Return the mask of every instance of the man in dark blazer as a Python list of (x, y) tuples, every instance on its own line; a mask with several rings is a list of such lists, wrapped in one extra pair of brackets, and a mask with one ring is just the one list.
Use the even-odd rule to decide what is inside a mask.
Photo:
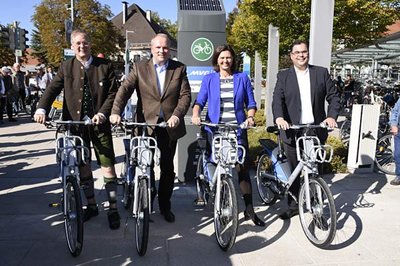
[[(57, 74), (48, 86), (40, 100), (34, 119), (37, 123), (44, 123), (46, 115), (49, 111), (54, 100), (63, 91), (64, 94), (62, 120), (73, 120), (78, 121), (83, 120), (86, 116), (92, 119), (95, 125), (83, 128), (83, 133), (75, 132), (83, 137), (85, 144), (89, 149), (92, 141), (98, 163), (101, 167), (110, 206), (108, 213), (108, 221), (111, 229), (117, 229), (120, 225), (120, 218), (117, 208), (117, 191), (116, 174), (114, 166), (115, 162), (115, 157), (112, 140), (111, 127), (108, 117), (109, 117), (117, 89), (116, 79), (112, 65), (110, 61), (106, 59), (97, 57), (91, 55), (91, 49), (90, 38), (84, 31), (78, 30), (74, 30), (71, 34), (71, 40), (72, 48), (75, 53), (75, 57), (69, 60), (62, 62)], [(88, 203), (87, 207), (84, 211), (84, 222), (95, 216), (99, 213), (94, 194), (94, 183), (90, 162), (80, 167), (80, 177)]]
[(138, 100), (137, 120), (140, 122), (155, 123), (164, 121), (168, 124), (167, 128), (155, 128), (154, 132), (161, 153), (160, 164), (161, 172), (158, 193), (158, 200), (161, 213), (167, 222), (174, 222), (175, 217), (171, 210), (171, 198), (173, 190), (175, 176), (173, 159), (175, 154), (177, 140), (185, 135), (186, 131), (184, 121), (184, 117), (188, 110), (191, 100), (191, 91), (187, 76), (185, 64), (169, 59), (169, 46), (170, 44), (168, 36), (164, 34), (157, 34), (151, 41), (151, 48), (152, 58), (138, 63), (135, 63), (132, 70), (119, 88), (115, 99), (110, 118), (111, 123), (115, 124), (119, 124), (121, 120), (121, 115), (128, 100), (134, 91), (137, 90)]
[[(293, 170), (297, 164), (296, 147), (295, 143), (296, 137), (296, 132), (288, 127), (292, 124), (319, 124), (324, 121), (330, 128), (337, 127), (336, 120), (339, 114), (340, 104), (340, 100), (338, 92), (335, 88), (327, 69), (325, 68), (308, 64), (309, 60), (308, 43), (297, 39), (292, 45), (290, 56), (293, 63), (293, 66), (286, 70), (279, 72), (277, 77), (277, 81), (273, 95), (272, 109), (275, 122), (280, 129), (286, 155)], [(292, 198), (288, 196), (289, 209), (279, 217), (287, 220), (298, 213), (297, 206), (292, 206)], [(298, 177), (289, 189), (297, 198), (300, 188), (300, 180)], [(327, 129), (318, 129), (316, 133), (320, 139), (321, 143), (325, 143), (328, 135)], [(327, 113), (325, 111), (325, 100), (329, 103)]]

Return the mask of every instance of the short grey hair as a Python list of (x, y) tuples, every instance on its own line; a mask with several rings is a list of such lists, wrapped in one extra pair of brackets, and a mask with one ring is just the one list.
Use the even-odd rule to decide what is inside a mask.
[(73, 30), (71, 34), (71, 44), (73, 44), (73, 41), (77, 34), (78, 35), (84, 35), (87, 41), (90, 42), (91, 42), (91, 39), (88, 33), (83, 30), (77, 29), (75, 30)]
[(168, 35), (164, 33), (159, 33), (155, 35), (151, 40), (151, 44), (152, 46), (154, 45), (154, 41), (157, 37), (161, 37), (166, 39), (167, 40), (167, 44), (169, 48), (170, 46), (170, 40)]

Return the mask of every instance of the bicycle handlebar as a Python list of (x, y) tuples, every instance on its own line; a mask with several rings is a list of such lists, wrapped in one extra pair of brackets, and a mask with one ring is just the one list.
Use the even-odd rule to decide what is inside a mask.
[[(294, 124), (290, 125), (289, 129), (299, 130), (300, 129), (308, 129), (321, 128), (325, 128), (329, 130), (332, 130), (333, 128), (328, 127), (326, 123), (322, 122), (321, 123), (317, 125), (309, 124)], [(267, 132), (272, 133), (277, 133), (279, 130), (278, 126), (276, 125), (272, 126), (268, 126), (266, 129)]]
[(46, 121), (43, 123), (47, 126), (60, 125), (93, 125), (93, 123), (91, 119), (90, 118), (82, 121), (66, 120), (56, 120)]
[(153, 124), (144, 122), (135, 122), (125, 121), (121, 121), (122, 124), (127, 127), (134, 127), (134, 126), (146, 128), (144, 127), (158, 127), (165, 128), (169, 125), (165, 122), (162, 122)]
[(239, 125), (238, 124), (226, 123), (216, 123), (204, 122), (200, 122), (200, 125), (202, 125), (217, 128), (222, 128), (241, 129), (254, 128), (252, 127), (247, 127), (244, 122)]

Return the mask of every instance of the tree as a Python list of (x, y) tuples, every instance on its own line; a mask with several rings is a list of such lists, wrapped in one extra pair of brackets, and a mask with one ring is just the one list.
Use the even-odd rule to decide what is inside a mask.
[[(8, 42), (9, 38), (8, 34), (3, 35), (3, 32), (0, 32), (0, 67), (4, 66), (8, 66), (12, 65), (15, 61), (15, 56), (13, 52), (10, 48)], [(6, 32), (8, 31), (8, 27), (6, 27), (0, 24), (0, 29), (4, 30)]]
[[(308, 40), (310, 31), (311, 0), (242, 0), (238, 5), (239, 11), (233, 24), (229, 39), (232, 44), (248, 54), (252, 56), (257, 49), (259, 51), (263, 61), (266, 61), (268, 48), (268, 28), (269, 24), (279, 28), (280, 40), (280, 54), (287, 54), (293, 41), (297, 39), (301, 39)], [(377, 38), (381, 37), (386, 30), (387, 26), (393, 24), (399, 17), (400, 1), (396, 0), (377, 1), (363, 0), (335, 0), (333, 35), (335, 50), (339, 44), (345, 47), (355, 47), (369, 43)]]
[[(34, 33), (32, 42), (33, 42), (32, 48), (38, 49), (36, 52), (42, 61), (54, 65), (59, 65), (63, 58), (63, 48), (70, 48), (71, 46), (66, 40), (65, 20), (70, 19), (70, 11), (65, 8), (71, 2), (68, 0), (43, 0), (39, 5), (35, 7), (35, 12), (33, 18), (34, 26), (38, 29)], [(110, 20), (113, 15), (108, 5), (102, 6), (97, 0), (88, 0), (84, 1), (76, 1), (74, 7), (75, 14), (73, 28), (78, 28), (87, 32), (91, 36), (92, 54), (103, 53), (109, 56), (116, 55), (119, 51), (117, 45), (122, 48), (124, 40), (118, 29), (116, 29)]]
[(154, 22), (155, 22), (162, 27), (175, 39), (177, 38), (177, 34), (178, 30), (177, 23), (173, 23), (168, 19), (161, 19), (158, 13), (153, 11), (151, 15)]

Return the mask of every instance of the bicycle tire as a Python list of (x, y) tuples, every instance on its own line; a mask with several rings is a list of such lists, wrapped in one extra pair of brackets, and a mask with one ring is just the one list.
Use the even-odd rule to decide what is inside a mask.
[(69, 251), (73, 257), (77, 257), (81, 253), (83, 246), (83, 232), (84, 230), (83, 223), (82, 200), (79, 186), (75, 177), (69, 176), (67, 178), (64, 197), (63, 199), (65, 212), (64, 217), (64, 224), (66, 239)]
[(345, 141), (349, 141), (350, 136), (351, 124), (351, 120), (347, 119), (345, 120), (344, 120), (340, 128), (339, 133), (341, 139)]
[(135, 218), (135, 232), (136, 248), (139, 256), (143, 256), (146, 254), (148, 242), (149, 230), (149, 204), (148, 187), (148, 183), (146, 179), (140, 178), (138, 190), (137, 200), (138, 202), (137, 215)]
[(263, 154), (262, 154), (259, 160), (258, 159), (256, 174), (257, 187), (258, 193), (262, 201), (267, 205), (273, 205), (276, 201), (278, 197), (272, 190), (270, 187), (272, 181), (268, 179), (267, 180), (266, 174), (273, 175), (274, 175), (274, 166), (269, 155), (265, 153)]
[(132, 205), (133, 197), (133, 187), (132, 183), (128, 184), (128, 180), (130, 177), (129, 175), (133, 174), (131, 170), (130, 172), (125, 161), (123, 164), (123, 169), (121, 175), (121, 176), (123, 180), (123, 192), (122, 199), (123, 205), (125, 209), (129, 209)]
[(307, 210), (306, 203), (305, 183), (302, 184), (299, 195), (299, 215), (300, 221), (303, 231), (310, 242), (317, 247), (323, 248), (331, 244), (335, 236), (337, 223), (337, 215), (333, 197), (329, 188), (325, 181), (320, 176), (313, 176), (309, 178), (311, 211)]
[[(217, 202), (215, 202), (214, 207), (214, 226), (216, 238), (219, 245), (222, 250), (227, 251), (232, 248), (235, 242), (237, 234), (238, 226), (238, 204), (235, 189), (233, 183), (232, 178), (222, 174), (221, 179), (220, 204), (221, 209), (219, 211), (217, 208)], [(215, 201), (218, 199), (215, 197)]]
[(394, 148), (393, 138), (391, 134), (387, 134), (378, 139), (376, 148), (375, 159), (375, 164), (379, 170), (386, 174), (393, 175), (395, 175), (395, 162), (393, 154), (394, 154)]
[(206, 177), (204, 174), (204, 170), (203, 165), (204, 155), (202, 154), (198, 156), (196, 171), (196, 176), (195, 178), (196, 182), (197, 200), (201, 199), (204, 200), (205, 205), (208, 199), (206, 190), (204, 186), (204, 180), (202, 180), (202, 178), (205, 179)]

